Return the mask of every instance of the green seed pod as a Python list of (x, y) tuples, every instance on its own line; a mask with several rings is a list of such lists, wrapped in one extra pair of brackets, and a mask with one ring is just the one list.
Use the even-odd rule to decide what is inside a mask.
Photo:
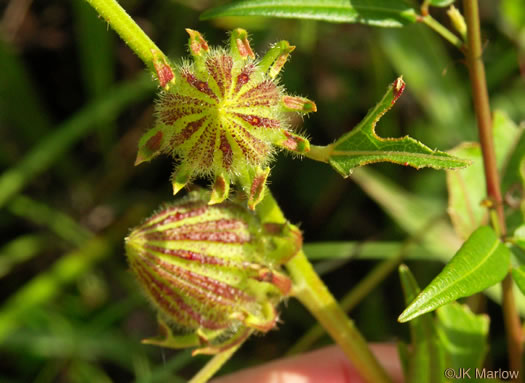
[(173, 80), (162, 90), (156, 105), (156, 126), (141, 138), (136, 164), (148, 161), (159, 154), (164, 153), (177, 158), (180, 162), (172, 177), (174, 195), (196, 176), (213, 177), (214, 183), (210, 203), (220, 203), (228, 197), (230, 182), (238, 182), (248, 196), (248, 205), (252, 210), (263, 196), (270, 163), (275, 151), (274, 146), (302, 155), (311, 149), (307, 139), (291, 131), (288, 120), (292, 111), (303, 114), (317, 111), (315, 103), (305, 98), (287, 95), (277, 79), (278, 75), (294, 48), (285, 40), (274, 45), (260, 61), (256, 59), (248, 41), (247, 31), (238, 28), (232, 32), (229, 49), (211, 48), (199, 32), (187, 29), (190, 36), (189, 49), (194, 60), (174, 69)]
[(147, 295), (159, 311), (159, 321), (164, 334), (160, 337), (145, 342), (170, 347), (201, 346), (193, 353), (217, 353), (242, 341), (254, 331), (266, 332), (274, 327), (278, 318), (276, 305), (290, 293), (291, 281), (281, 270), (281, 266), (298, 252), (302, 244), (301, 232), (293, 225), (261, 224), (253, 213), (240, 205), (230, 201), (212, 205), (208, 205), (209, 193), (195, 192), (178, 202), (164, 207), (131, 232), (126, 239), (126, 252), (131, 269)]

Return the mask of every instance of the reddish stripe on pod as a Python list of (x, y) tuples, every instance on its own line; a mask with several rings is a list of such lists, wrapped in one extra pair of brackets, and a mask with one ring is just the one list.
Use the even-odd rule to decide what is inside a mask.
[(155, 231), (144, 234), (146, 239), (161, 241), (182, 241), (186, 240), (199, 241), (217, 242), (235, 244), (243, 244), (251, 241), (251, 237), (245, 223), (239, 220), (231, 219), (220, 219), (218, 220), (201, 222), (189, 225), (183, 225), (175, 228), (162, 231)]
[(267, 174), (263, 174), (263, 175), (256, 176), (253, 181), (250, 190), (250, 199), (257, 200), (259, 195), (260, 196), (263, 191), (265, 183), (267, 178)]
[[(217, 280), (191, 271), (189, 270), (164, 261), (148, 253), (147, 254), (148, 259), (146, 262), (151, 263), (155, 270), (163, 278), (172, 280), (174, 285), (186, 291), (197, 299), (212, 300), (221, 305), (226, 305), (231, 306), (240, 300), (253, 302), (254, 298), (243, 291), (226, 283)], [(178, 282), (174, 281), (173, 277), (179, 280)]]
[(216, 149), (217, 136), (219, 131), (214, 123), (213, 125), (211, 125), (215, 128), (207, 130), (207, 137), (208, 139), (206, 144), (204, 147), (204, 152), (201, 160), (201, 164), (205, 167), (210, 168), (213, 162)]
[(153, 282), (150, 274), (146, 272), (145, 268), (137, 263), (135, 263), (133, 269), (137, 277), (142, 283), (143, 288), (147, 290), (153, 299), (156, 304), (160, 307), (179, 323), (184, 325), (187, 321), (186, 319), (182, 314), (182, 312), (176, 309), (173, 305), (166, 301), (164, 297), (161, 294), (159, 290)]
[(199, 130), (199, 129), (207, 119), (207, 115), (199, 120), (187, 123), (180, 133), (176, 134), (172, 141), (172, 145), (181, 145), (189, 139), (190, 139), (193, 134)]
[(249, 242), (249, 236), (231, 232), (223, 231), (225, 232), (196, 232), (174, 233), (171, 232), (165, 233), (154, 232), (145, 234), (145, 238), (148, 240), (173, 241), (188, 241), (211, 242), (215, 242), (233, 244), (240, 244)]
[(255, 137), (242, 126), (236, 123), (232, 122), (235, 129), (230, 132), (232, 137), (242, 151), (244, 156), (249, 161), (254, 164), (259, 164), (264, 157), (267, 156), (270, 149), (264, 142)]
[(194, 164), (199, 163), (203, 168), (208, 168), (212, 165), (215, 148), (216, 133), (217, 129), (216, 128), (213, 120), (202, 133), (193, 146), (189, 152), (188, 157)]
[(227, 170), (231, 167), (233, 160), (233, 152), (230, 144), (228, 141), (224, 132), (221, 132), (220, 141), (220, 145), (219, 147), (223, 155), (223, 159), (222, 161), (223, 167)]
[(249, 64), (244, 67), (241, 72), (236, 78), (235, 93), (239, 92), (239, 91), (244, 85), (250, 81), (250, 77), (253, 72), (254, 72), (255, 68), (253, 64)]
[[(155, 215), (146, 221), (139, 229), (141, 231), (148, 231), (152, 229), (156, 228), (160, 226), (190, 218), (204, 214), (208, 209), (208, 205), (201, 205), (199, 206), (191, 207), (187, 210), (179, 209), (184, 207), (182, 206), (178, 206), (171, 208), (166, 209), (157, 215)], [(148, 223), (157, 219), (162, 216), (166, 216), (167, 217), (158, 222), (150, 224)]]
[(216, 94), (211, 90), (206, 82), (197, 79), (193, 74), (186, 70), (181, 72), (182, 77), (186, 80), (188, 84), (189, 84), (202, 93), (218, 101), (218, 98)]
[(173, 311), (171, 302), (165, 299), (164, 296), (169, 297), (176, 304), (179, 311), (183, 311), (190, 318), (195, 322), (195, 327), (198, 325), (214, 330), (218, 330), (223, 328), (228, 327), (228, 323), (217, 323), (205, 318), (199, 313), (194, 310), (191, 306), (184, 301), (179, 294), (168, 286), (159, 282), (158, 279), (150, 275), (150, 279), (153, 285), (159, 290), (159, 294), (156, 296), (160, 299), (158, 303), (161, 308), (167, 311), (171, 314)]
[(234, 114), (239, 117), (243, 120), (247, 122), (251, 125), (255, 127), (278, 128), (280, 127), (280, 124), (278, 120), (270, 119), (265, 117), (261, 117), (254, 115), (250, 115), (238, 113)]
[(267, 80), (260, 83), (256, 86), (247, 90), (245, 93), (241, 93), (238, 97), (240, 107), (241, 106), (270, 106), (278, 104), (279, 100), (279, 92), (277, 86), (271, 81)]
[[(179, 311), (182, 311), (198, 325), (211, 329), (221, 329), (229, 326), (228, 322), (222, 323), (214, 322), (208, 318), (204, 318), (200, 313), (196, 311), (188, 304), (182, 298), (171, 286), (176, 286), (181, 288), (179, 278), (175, 278), (169, 273), (162, 270), (157, 267), (155, 270), (156, 273), (163, 274), (160, 281), (159, 278), (155, 278), (150, 272), (143, 268), (143, 274), (145, 274), (150, 281), (148, 289), (157, 301), (158, 306), (162, 309), (173, 315), (172, 303), (164, 297), (169, 297), (178, 307)], [(155, 287), (158, 293), (154, 295), (151, 285)], [(162, 280), (170, 283), (161, 283)], [(187, 292), (190, 292), (186, 289), (183, 289)], [(150, 263), (146, 260), (147, 263)]]
[(209, 256), (204, 254), (182, 249), (170, 249), (153, 245), (146, 243), (143, 248), (166, 255), (172, 256), (183, 259), (191, 261), (195, 261), (202, 264), (223, 265), (227, 265), (227, 263), (221, 258), (213, 256)]
[(146, 146), (149, 150), (154, 151), (156, 151), (160, 149), (162, 141), (163, 133), (159, 131), (147, 141)]
[(212, 104), (210, 104), (197, 98), (192, 97), (179, 94), (168, 93), (164, 92), (161, 97), (162, 104), (175, 108), (179, 108), (186, 107), (190, 106), (197, 107), (201, 110), (206, 107), (208, 107)]
[(215, 81), (219, 89), (221, 96), (224, 97), (226, 92), (231, 86), (231, 72), (233, 65), (233, 61), (230, 55), (221, 55), (210, 57), (206, 60), (206, 65), (211, 75)]
[(181, 118), (187, 115), (198, 114), (203, 112), (204, 108), (211, 105), (195, 98), (168, 93), (164, 93), (158, 103), (158, 110), (157, 115), (162, 124), (172, 125)]

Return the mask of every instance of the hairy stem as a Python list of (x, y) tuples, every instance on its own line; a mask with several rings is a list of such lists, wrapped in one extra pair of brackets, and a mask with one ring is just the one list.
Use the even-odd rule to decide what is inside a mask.
[(164, 54), (127, 13), (119, 4), (116, 0), (86, 0), (106, 21), (119, 35), (122, 39), (137, 55), (146, 65), (152, 71), (154, 71), (154, 60), (155, 58), (168, 62)]
[[(485, 177), (488, 197), (497, 214), (497, 230), (503, 238), (506, 234), (506, 228), (501, 191), (494, 146), (491, 116), (484, 66), (482, 59), (482, 49), (478, 5), (477, 0), (464, 0), (463, 4), (467, 28), (468, 45), (466, 55), (469, 73), (472, 86), (473, 100), (481, 146), (483, 158)], [(503, 297), (503, 313), (507, 336), (508, 350), (511, 370), (521, 370), (522, 338), (520, 320), (516, 309), (511, 278), (509, 273), (502, 283)]]
[[(302, 250), (285, 265), (293, 280), (293, 290), (292, 295), (299, 299), (338, 344), (352, 362), (354, 366), (367, 381), (377, 383), (390, 383), (390, 379), (370, 350), (365, 340), (328, 290), (311, 265)], [(257, 213), (263, 222), (285, 223), (286, 219), (270, 192), (268, 190), (263, 200), (257, 207)]]

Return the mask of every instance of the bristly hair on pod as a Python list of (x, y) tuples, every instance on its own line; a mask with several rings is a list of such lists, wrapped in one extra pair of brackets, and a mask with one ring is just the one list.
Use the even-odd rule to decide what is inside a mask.
[(132, 231), (126, 239), (126, 253), (131, 270), (147, 296), (159, 312), (160, 336), (144, 342), (172, 348), (198, 347), (193, 353), (214, 353), (222, 351), (241, 342), (254, 332), (266, 332), (274, 328), (278, 319), (277, 306), (291, 291), (291, 280), (280, 268), (299, 251), (302, 245), (302, 235), (298, 228), (288, 223), (283, 224), (261, 223), (253, 212), (237, 202), (227, 201), (209, 206), (210, 192), (192, 192), (186, 197), (173, 204), (165, 205)]
[(315, 103), (305, 98), (287, 95), (277, 77), (294, 48), (286, 40), (274, 44), (262, 59), (257, 60), (249, 44), (247, 32), (241, 28), (231, 31), (229, 48), (211, 48), (199, 32), (187, 28), (189, 36), (189, 50), (194, 60), (183, 62), (174, 72), (174, 79), (162, 89), (155, 108), (156, 125), (140, 139), (136, 165), (147, 161), (164, 152), (177, 160), (178, 164), (172, 176), (173, 193), (177, 193), (195, 177), (202, 176), (213, 178), (214, 182), (209, 203), (214, 204), (224, 201), (229, 195), (230, 183), (239, 184), (247, 197), (249, 208), (253, 210), (263, 197), (270, 164), (276, 149), (280, 148), (300, 155), (310, 151), (309, 141), (301, 135), (291, 131), (288, 111), (303, 114), (317, 111)]

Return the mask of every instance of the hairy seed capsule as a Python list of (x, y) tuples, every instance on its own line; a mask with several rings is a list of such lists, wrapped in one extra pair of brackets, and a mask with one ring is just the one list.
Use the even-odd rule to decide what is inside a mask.
[(225, 349), (243, 340), (255, 331), (267, 332), (274, 327), (278, 317), (276, 306), (289, 292), (291, 283), (288, 277), (280, 271), (281, 266), (300, 250), (302, 239), (300, 231), (293, 225), (261, 225), (253, 213), (240, 205), (230, 202), (208, 205), (209, 193), (194, 193), (177, 203), (164, 207), (138, 227), (132, 230), (126, 241), (126, 251), (131, 269), (147, 295), (159, 311), (159, 317), (164, 334), (159, 339), (151, 339), (146, 342), (169, 347), (201, 346), (197, 353), (214, 353)]
[(210, 203), (220, 203), (228, 197), (230, 182), (239, 183), (248, 196), (248, 206), (252, 209), (262, 199), (270, 162), (277, 147), (300, 154), (307, 153), (311, 149), (307, 139), (290, 131), (288, 111), (304, 114), (316, 111), (315, 103), (305, 98), (287, 95), (276, 79), (294, 47), (284, 40), (274, 45), (261, 60), (256, 60), (245, 30), (237, 29), (232, 32), (229, 49), (211, 48), (199, 32), (187, 29), (190, 36), (189, 47), (194, 62), (187, 62), (174, 70), (174, 79), (161, 93), (156, 105), (157, 125), (145, 134), (140, 141), (136, 164), (147, 161), (161, 153), (169, 154), (180, 161), (172, 177), (174, 195), (196, 176), (213, 176), (214, 182)]

